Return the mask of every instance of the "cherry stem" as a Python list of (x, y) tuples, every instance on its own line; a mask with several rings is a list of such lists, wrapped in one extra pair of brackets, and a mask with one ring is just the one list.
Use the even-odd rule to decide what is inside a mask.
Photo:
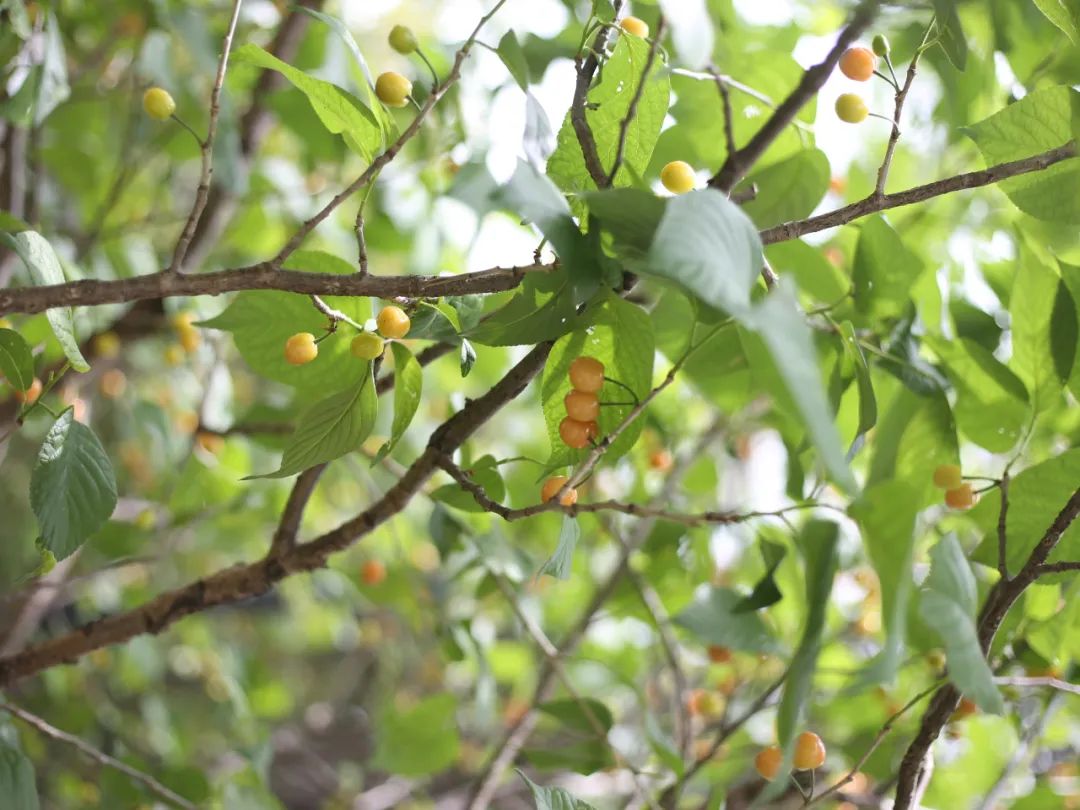
[(635, 401), (619, 401), (617, 402), (602, 402), (598, 403), (599, 407), (612, 406), (626, 406), (635, 405), (639, 403)]
[[(433, 89), (439, 85), (440, 81), (439, 77), (435, 69), (420, 47), (418, 45), (415, 52), (420, 59), (421, 59), (428, 69), (431, 74), (433, 81)], [(482, 45), (497, 53), (496, 49), (491, 48), (484, 43), (477, 42)]]
[[(899, 92), (900, 88), (894, 78), (891, 78), (878, 70), (874, 70), (874, 74), (888, 83), (893, 87), (896, 92)], [(891, 71), (891, 65), (890, 68)]]
[(204, 142), (191, 126), (189, 125), (182, 119), (174, 113), (170, 117), (190, 133), (200, 148), (204, 148)]
[(604, 375), (604, 380), (620, 387), (627, 391), (633, 398), (633, 404), (640, 404), (640, 399), (636, 393), (630, 387), (619, 381)]

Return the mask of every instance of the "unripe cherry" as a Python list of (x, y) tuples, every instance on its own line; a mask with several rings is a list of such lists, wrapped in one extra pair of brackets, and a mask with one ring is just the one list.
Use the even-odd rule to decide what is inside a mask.
[(865, 102), (860, 96), (850, 93), (839, 95), (836, 102), (835, 110), (838, 117), (843, 121), (847, 123), (856, 124), (864, 120), (869, 114), (869, 110)]
[(399, 108), (406, 106), (412, 91), (412, 84), (410, 80), (401, 74), (393, 71), (387, 71), (378, 76), (375, 86), (376, 95), (386, 106)]
[(152, 87), (145, 91), (143, 98), (143, 109), (151, 118), (161, 121), (169, 119), (176, 109), (176, 104), (170, 93), (161, 87)]
[(370, 332), (363, 332), (355, 337), (351, 343), (350, 350), (354, 357), (366, 360), (373, 360), (382, 354), (384, 347), (384, 342), (382, 338), (375, 334)]
[(408, 315), (399, 307), (391, 305), (381, 309), (376, 319), (378, 330), (382, 335), (388, 338), (400, 339), (407, 335), (411, 327), (411, 321)]
[(696, 184), (696, 176), (692, 167), (684, 161), (673, 161), (668, 163), (661, 169), (660, 178), (663, 185), (668, 191), (677, 194), (682, 194), (693, 190)]
[(644, 38), (648, 37), (650, 29), (647, 23), (639, 18), (634, 16), (627, 16), (620, 21), (620, 26), (624, 31), (637, 37)]
[(303, 365), (315, 359), (318, 354), (318, 348), (313, 334), (308, 332), (301, 332), (293, 335), (287, 339), (284, 351), (285, 360), (292, 365)]
[(389, 43), (392, 49), (401, 54), (406, 55), (411, 53), (417, 50), (418, 44), (416, 37), (412, 30), (408, 27), (403, 25), (394, 25), (391, 30), (388, 37)]

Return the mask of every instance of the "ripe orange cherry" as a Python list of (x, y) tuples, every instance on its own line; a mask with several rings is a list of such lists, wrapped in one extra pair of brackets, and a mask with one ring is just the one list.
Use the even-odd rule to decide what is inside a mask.
[(781, 750), (778, 746), (773, 745), (761, 750), (757, 755), (754, 762), (755, 768), (760, 776), (768, 781), (772, 781), (778, 776), (783, 759), (783, 754)]
[(627, 16), (621, 20), (620, 25), (622, 29), (628, 33), (641, 38), (646, 38), (650, 30), (648, 24), (639, 18), (634, 16)]
[[(541, 492), (541, 498), (542, 502), (547, 502), (554, 498), (559, 491), (568, 480), (567, 476), (553, 476), (544, 483)], [(578, 491), (574, 488), (569, 488), (561, 497), (559, 503), (564, 506), (570, 506), (576, 503), (578, 499)]]
[(382, 335), (388, 338), (400, 339), (407, 335), (411, 327), (411, 321), (408, 315), (399, 307), (391, 305), (383, 308), (376, 318), (378, 330)]
[(604, 381), (604, 364), (592, 357), (583, 356), (576, 359), (569, 366), (569, 378), (574, 389), (588, 393), (596, 393), (602, 388)]
[(954, 722), (965, 718), (974, 714), (978, 711), (977, 705), (970, 698), (964, 697), (960, 701), (956, 709), (949, 719)]
[(723, 711), (724, 702), (720, 696), (710, 691), (703, 689), (695, 689), (690, 694), (687, 700), (687, 706), (691, 715), (709, 718), (718, 716)]
[(383, 582), (386, 577), (386, 569), (384, 564), (378, 560), (371, 559), (366, 561), (362, 564), (360, 573), (362, 582), (367, 585), (374, 586)]
[(315, 359), (318, 353), (318, 348), (313, 334), (308, 332), (301, 332), (293, 335), (287, 339), (284, 351), (285, 360), (289, 363), (295, 365), (303, 365)]
[(872, 50), (862, 47), (851, 47), (846, 50), (840, 59), (839, 66), (842, 73), (849, 78), (858, 81), (865, 81), (871, 78), (876, 67), (876, 56)]
[(726, 647), (718, 645), (710, 645), (708, 648), (708, 658), (714, 663), (728, 663), (732, 658), (732, 653), (730, 649)]
[(667, 449), (661, 449), (650, 454), (649, 459), (649, 467), (660, 472), (667, 472), (673, 467), (674, 461), (672, 454)]
[(953, 464), (941, 464), (934, 469), (933, 476), (933, 482), (936, 487), (946, 490), (959, 488), (962, 484), (961, 466)]
[(599, 414), (599, 403), (596, 395), (585, 391), (573, 390), (565, 397), (564, 402), (567, 414), (572, 419), (582, 422), (588, 422), (595, 421)]
[(975, 498), (971, 483), (965, 483), (956, 488), (945, 491), (945, 503), (951, 508), (961, 510), (969, 509), (974, 504)]
[(794, 767), (798, 770), (813, 770), (819, 767), (824, 763), (826, 755), (826, 748), (820, 737), (815, 733), (807, 731), (800, 734), (796, 741), (794, 756)]
[(35, 403), (42, 393), (43, 387), (41, 380), (33, 377), (30, 387), (25, 391), (14, 390), (14, 396), (17, 401), (29, 405)]
[(590, 440), (596, 436), (598, 432), (597, 422), (581, 422), (568, 417), (559, 424), (559, 434), (565, 444), (573, 449), (581, 449), (587, 446)]

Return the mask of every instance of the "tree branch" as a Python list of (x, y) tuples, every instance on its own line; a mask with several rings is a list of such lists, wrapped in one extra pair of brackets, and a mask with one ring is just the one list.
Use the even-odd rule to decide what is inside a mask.
[(728, 194), (773, 142), (792, 121), (804, 105), (819, 91), (831, 74), (843, 53), (863, 32), (870, 24), (877, 9), (877, 0), (863, 0), (855, 12), (850, 23), (844, 28), (833, 47), (822, 62), (806, 70), (796, 88), (775, 110), (771, 116), (745, 146), (733, 153), (729, 153), (720, 169), (709, 181), (709, 186)]
[[(1039, 575), (1039, 571), (1068, 528), (1080, 513), (1080, 489), (1077, 489), (1047, 529), (1019, 573), (1010, 580), (1000, 579), (990, 591), (980, 613), (977, 627), (979, 642), (984, 655), (989, 651), (993, 638), (1009, 610), (1026, 589)], [(898, 775), (894, 810), (909, 810), (917, 790), (924, 779), (926, 759), (931, 746), (959, 703), (960, 693), (951, 683), (936, 691), (923, 717), (917, 734), (904, 754)]]
[[(575, 61), (577, 76), (570, 112), (571, 123), (582, 150), (585, 165), (593, 181), (598, 188), (607, 188), (610, 182), (599, 157), (595, 140), (586, 116), (588, 97), (594, 75), (599, 65), (599, 55), (604, 52), (613, 26), (602, 25), (597, 33), (588, 56), (583, 61), (579, 55)], [(617, 18), (623, 4), (622, 0), (614, 0), (614, 13)]]
[(425, 450), (383, 497), (355, 517), (328, 533), (276, 556), (269, 555), (258, 561), (233, 566), (165, 593), (136, 608), (86, 624), (66, 634), (34, 645), (13, 656), (0, 658), (0, 690), (21, 679), (61, 663), (71, 663), (95, 649), (126, 641), (142, 634), (158, 634), (184, 616), (264, 594), (287, 576), (323, 567), (331, 555), (346, 548), (401, 511), (437, 469), (438, 459), (452, 452), (505, 404), (515, 398), (542, 368), (552, 344), (543, 342), (535, 347), (483, 396), (471, 401), (432, 434)]
[(1080, 571), (1080, 562), (1076, 561), (1061, 561), (1063, 562), (1048, 563), (1039, 565), (1036, 570), (1036, 575), (1041, 576), (1056, 573), (1061, 573), (1073, 571)]
[(429, 113), (459, 78), (462, 65), (469, 54), (481, 29), (501, 8), (508, 0), (499, 0), (489, 12), (483, 16), (456, 54), (449, 73), (441, 83), (434, 87), (414, 118), (393, 144), (374, 159), (361, 175), (310, 218), (304, 222), (269, 264), (275, 268), (280, 266), (303, 242), (306, 237), (350, 196), (373, 180), (383, 168), (393, 160), (401, 150), (418, 132)]
[(0, 314), (19, 313), (30, 314), (58, 307), (110, 304), (180, 296), (215, 295), (236, 291), (268, 289), (302, 294), (417, 298), (500, 292), (516, 288), (528, 272), (546, 272), (552, 269), (551, 265), (536, 264), (509, 268), (496, 268), (451, 276), (382, 276), (342, 275), (278, 269), (266, 262), (246, 267), (189, 276), (166, 272), (109, 281), (83, 280), (61, 284), (0, 290)]
[(883, 160), (879, 168), (874, 192), (874, 196), (880, 197), (884, 195), (885, 187), (896, 147), (901, 135), (900, 124), (902, 111), (907, 97), (916, 75), (917, 66), (932, 26), (924, 34), (923, 41), (916, 50), (909, 64), (904, 84), (896, 89), (894, 112), (892, 123), (892, 128)]
[(900, 192), (878, 196), (874, 194), (862, 200), (827, 213), (801, 220), (781, 224), (759, 232), (764, 245), (782, 242), (845, 224), (873, 213), (909, 205), (954, 192), (990, 185), (1017, 176), (1043, 170), (1052, 165), (1077, 156), (1076, 144), (1071, 142), (1064, 145), (1030, 157), (995, 165), (983, 170), (965, 173), (919, 186)]
[(210, 99), (210, 109), (206, 138), (200, 143), (201, 159), (201, 169), (200, 178), (192, 208), (177, 244), (167, 272), (178, 272), (182, 267), (186, 254), (206, 205), (209, 193), (212, 174), (212, 162), (213, 148), (220, 111), (220, 96), (224, 82), (229, 57), (241, 7), (242, 0), (234, 0), (230, 19), (223, 43), (222, 52)]
[(295, 548), (298, 534), (304, 511), (320, 477), (327, 465), (323, 463), (307, 469), (298, 476), (294, 484), (281, 516), (278, 527), (272, 539), (269, 556), (279, 556)]
[(101, 765), (118, 771), (141, 784), (160, 798), (176, 806), (189, 810), (197, 810), (197, 806), (171, 790), (152, 777), (100, 751), (78, 737), (58, 729), (36, 715), (11, 703), (0, 700), (0, 708), (18, 718), (46, 736), (74, 747), (87, 757)]

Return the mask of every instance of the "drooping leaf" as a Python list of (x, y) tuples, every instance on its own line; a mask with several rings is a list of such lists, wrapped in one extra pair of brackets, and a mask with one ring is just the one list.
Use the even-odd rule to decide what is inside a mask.
[(595, 736), (610, 729), (614, 722), (610, 709), (602, 702), (593, 698), (569, 699), (570, 698), (548, 701), (537, 706), (538, 711), (556, 720), (565, 727), (588, 736)]
[(0, 793), (4, 798), (4, 805), (12, 810), (39, 810), (40, 806), (33, 764), (22, 752), (0, 738)]
[(535, 804), (536, 810), (596, 810), (593, 806), (583, 801), (577, 799), (564, 789), (556, 787), (542, 787), (534, 783), (519, 769), (517, 772), (525, 782), (531, 791)]
[(975, 622), (977, 603), (976, 583), (969, 564), (955, 536), (947, 535), (930, 551), (931, 569), (920, 595), (919, 612), (924, 622), (936, 631), (946, 651), (949, 677), (959, 690), (986, 712), (998, 714), (1004, 712), (1004, 705), (1000, 694), (993, 681), (993, 675), (979, 644)]
[(295, 87), (305, 95), (324, 127), (331, 133), (341, 135), (350, 149), (367, 161), (371, 161), (382, 147), (384, 137), (383, 128), (374, 114), (357, 98), (338, 86), (311, 76), (279, 59), (258, 46), (248, 42), (233, 51), (232, 60), (234, 64), (247, 64), (276, 71), (281, 74)]
[(297, 427), (287, 442), (279, 469), (274, 472), (250, 478), (279, 478), (291, 476), (319, 464), (328, 462), (359, 449), (373, 428), (377, 414), (378, 402), (371, 364), (366, 362), (362, 375), (348, 387), (315, 403), (297, 418)]
[(742, 613), (762, 609), (782, 600), (782, 594), (775, 581), (776, 570), (786, 555), (787, 547), (760, 537), (758, 544), (765, 566), (765, 573), (757, 583), (750, 594), (742, 599), (733, 609), (733, 613)]
[(861, 226), (853, 273), (855, 307), (863, 316), (878, 319), (900, 316), (908, 306), (912, 285), (923, 269), (920, 259), (905, 246), (896, 231), (879, 215), (865, 220)]
[(1074, 0), (1033, 0), (1034, 3), (1045, 16), (1069, 38), (1073, 45), (1080, 44), (1080, 5)]
[(527, 92), (530, 81), (529, 65), (521, 45), (514, 32), (510, 30), (504, 34), (496, 48), (496, 52), (517, 84), (522, 90)]
[(59, 560), (66, 558), (106, 523), (117, 504), (117, 491), (113, 468), (99, 440), (90, 428), (74, 419), (74, 409), (68, 409), (61, 414), (47, 434), (39, 454), (30, 480), (30, 502), (39, 524), (42, 545)]
[(34, 375), (34, 363), (30, 347), (18, 332), (3, 327), (0, 331), (0, 372), (15, 389), (21, 391), (27, 391), (31, 386)]
[(934, 0), (935, 18), (941, 46), (954, 66), (961, 71), (965, 70), (967, 62), (968, 47), (957, 9), (957, 0)]
[(387, 701), (379, 715), (377, 741), (374, 766), (401, 776), (416, 777), (438, 772), (449, 766), (457, 759), (460, 745), (457, 723), (455, 719), (457, 700), (451, 693), (442, 693), (425, 698), (410, 708), (398, 709), (393, 701)]
[[(1058, 310), (1059, 295), (1069, 295), (1057, 273), (1042, 262), (1030, 257), (1020, 265), (1010, 301), (1012, 344), (1013, 350), (1009, 366), (1028, 388), (1032, 408), (1037, 414), (1049, 408), (1061, 393), (1072, 369), (1059, 369), (1061, 363), (1055, 360), (1065, 348), (1060, 345), (1062, 339), (1055, 336), (1055, 326), (1061, 331), (1061, 320), (1055, 325), (1055, 314)], [(1075, 351), (1075, 320), (1073, 320), (1071, 348)], [(1059, 349), (1055, 352), (1055, 344), (1059, 344)]]
[(881, 610), (886, 639), (885, 646), (855, 680), (859, 687), (875, 683), (890, 683), (894, 678), (905, 650), (908, 606), (914, 582), (912, 571), (915, 540), (916, 495), (911, 486), (903, 481), (891, 480), (868, 489), (849, 507), (849, 514), (859, 525), (863, 542), (879, 580), (881, 589)]
[(540, 573), (551, 575), (557, 579), (564, 580), (568, 578), (572, 569), (573, 557), (580, 534), (580, 528), (576, 518), (566, 514), (563, 519), (557, 547), (550, 558), (542, 566)]
[(675, 623), (685, 628), (703, 643), (723, 646), (735, 650), (764, 653), (777, 653), (782, 649), (757, 612), (739, 613), (735, 610), (744, 597), (732, 590), (714, 587), (696, 597), (692, 603), (674, 618)]
[[(19, 256), (27, 268), (35, 285), (53, 285), (66, 283), (66, 279), (58, 257), (49, 242), (34, 230), (25, 230), (12, 235), (6, 235), (4, 240)], [(46, 310), (46, 317), (69, 362), (76, 371), (85, 372), (90, 368), (83, 356), (74, 333), (74, 325), (71, 307), (62, 306)]]
[(556, 271), (530, 273), (511, 299), (499, 310), (466, 333), (469, 340), (482, 345), (497, 346), (534, 344), (555, 339), (574, 329), (581, 322), (574, 305), (572, 285), (566, 270), (560, 269)]
[(831, 521), (811, 520), (803, 530), (799, 538), (799, 546), (806, 562), (805, 576), (807, 613), (799, 646), (789, 665), (783, 695), (777, 716), (777, 740), (782, 747), (786, 747), (801, 727), (810, 695), (817, 659), (821, 646), (826, 614), (833, 581), (839, 563), (837, 550), (839, 527)]
[[(552, 451), (547, 466), (577, 464), (587, 456), (591, 448), (576, 450), (568, 447), (559, 436), (559, 425), (566, 417), (564, 400), (572, 387), (568, 376), (571, 363), (581, 356), (593, 357), (605, 365), (605, 376), (622, 384), (606, 381), (598, 394), (601, 403), (621, 403), (601, 407), (598, 421), (600, 439), (620, 425), (635, 405), (632, 397), (642, 398), (651, 390), (654, 353), (654, 340), (649, 317), (640, 307), (610, 293), (586, 314), (586, 326), (559, 339), (549, 355), (543, 374), (541, 392), (545, 422)], [(642, 420), (635, 420), (618, 436), (605, 453), (604, 460), (611, 463), (632, 448), (643, 428)]]
[(859, 419), (856, 434), (856, 441), (872, 429), (877, 421), (877, 402), (869, 366), (862, 349), (858, 342), (854, 325), (849, 321), (844, 321), (840, 326), (840, 335), (845, 354), (854, 374), (859, 394)]
[(395, 383), (394, 388), (394, 412), (390, 439), (380, 448), (373, 461), (373, 465), (385, 457), (401, 439), (412, 420), (421, 400), (423, 381), (422, 368), (409, 349), (402, 343), (392, 342), (391, 349), (394, 360)]
[[(988, 166), (1029, 157), (1061, 146), (1073, 138), (1072, 105), (1075, 92), (1067, 87), (1058, 86), (1037, 90), (963, 131), (976, 143)], [(1080, 159), (1070, 158), (1040, 171), (1008, 179), (998, 185), (1017, 207), (1036, 218), (1057, 222), (1080, 223)]]

